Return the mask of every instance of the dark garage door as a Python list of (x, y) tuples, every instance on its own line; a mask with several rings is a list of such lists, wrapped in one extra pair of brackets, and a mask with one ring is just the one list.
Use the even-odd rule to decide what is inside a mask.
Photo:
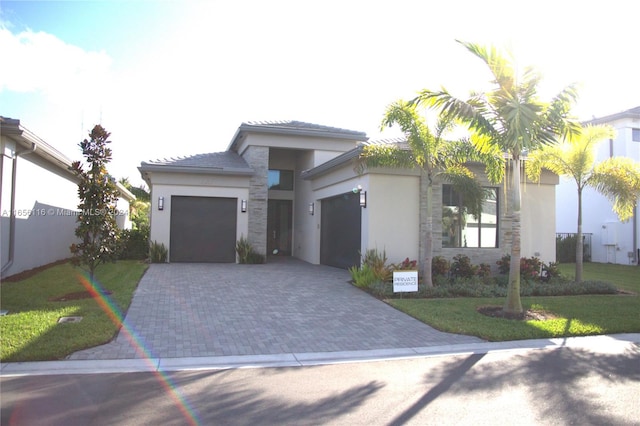
[(327, 265), (346, 269), (352, 266), (360, 264), (361, 234), (361, 208), (359, 204), (359, 194), (347, 193), (336, 197), (322, 200), (321, 219), (321, 263)]
[(235, 252), (236, 236), (237, 204), (237, 198), (197, 197), (171, 196), (170, 262), (205, 262), (234, 263), (236, 258)]

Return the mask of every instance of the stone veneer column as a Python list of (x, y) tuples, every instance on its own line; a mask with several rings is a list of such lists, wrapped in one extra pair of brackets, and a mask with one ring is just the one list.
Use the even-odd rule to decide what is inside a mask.
[(266, 255), (267, 245), (267, 234), (268, 192), (268, 178), (269, 148), (260, 146), (249, 146), (242, 156), (253, 169), (254, 173), (250, 180), (248, 207), (248, 234), (247, 238), (257, 252)]

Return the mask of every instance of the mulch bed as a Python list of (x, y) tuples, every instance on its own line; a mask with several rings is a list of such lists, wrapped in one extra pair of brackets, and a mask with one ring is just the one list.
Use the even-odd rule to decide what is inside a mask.
[(2, 279), (2, 282), (16, 282), (32, 277), (45, 270), (54, 266), (62, 264), (69, 262), (69, 259), (65, 259), (57, 261), (51, 263), (34, 268), (18, 273)]
[(503, 311), (502, 307), (498, 306), (482, 306), (476, 309), (480, 313), (487, 316), (512, 320), (519, 320), (523, 321), (534, 320), (542, 321), (557, 318), (557, 316), (549, 312), (541, 310), (534, 310), (530, 309), (525, 311), (521, 314), (510, 314)]

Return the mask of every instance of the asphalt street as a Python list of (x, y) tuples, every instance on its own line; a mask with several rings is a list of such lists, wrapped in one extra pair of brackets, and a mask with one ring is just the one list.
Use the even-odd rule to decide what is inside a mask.
[(30, 375), (1, 378), (1, 425), (180, 425), (191, 424), (214, 425), (283, 424), (376, 425), (481, 425), (488, 424), (537, 425), (640, 425), (640, 347), (634, 342), (612, 342), (598, 347), (563, 347), (540, 349), (527, 349), (360, 362), (349, 362), (327, 365), (269, 368), (204, 369), (183, 371), (105, 374)]

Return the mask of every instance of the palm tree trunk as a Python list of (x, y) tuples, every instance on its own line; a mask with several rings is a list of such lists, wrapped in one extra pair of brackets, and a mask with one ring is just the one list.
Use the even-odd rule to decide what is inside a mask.
[(423, 271), (424, 282), (427, 287), (433, 287), (432, 274), (433, 241), (433, 202), (432, 197), (433, 189), (431, 176), (427, 177), (426, 200), (426, 215), (425, 222), (426, 226), (425, 247), (425, 253)]
[(582, 282), (583, 270), (583, 244), (582, 221), (582, 188), (578, 186), (578, 206), (577, 225), (576, 248), (576, 254), (575, 277), (575, 282), (578, 283)]
[(503, 309), (506, 313), (513, 314), (521, 314), (523, 311), (520, 295), (520, 268), (521, 246), (521, 211), (520, 176), (520, 163), (519, 152), (512, 156), (512, 170), (510, 186), (511, 204), (511, 216), (512, 220), (511, 224), (512, 228), (511, 245), (511, 254), (509, 276), (509, 281), (507, 291), (507, 297)]
[(422, 280), (425, 285), (429, 287), (433, 287), (432, 274), (433, 239), (432, 198), (432, 180), (428, 171), (423, 169), (420, 176), (419, 195), (420, 199), (419, 206), (419, 257)]

